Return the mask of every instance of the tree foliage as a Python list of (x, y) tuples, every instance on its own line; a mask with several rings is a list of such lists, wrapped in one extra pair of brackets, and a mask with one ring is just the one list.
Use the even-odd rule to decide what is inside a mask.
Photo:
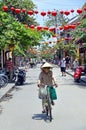
[[(16, 21), (16, 19), (9, 14), (2, 11), (0, 11), (0, 48), (8, 48), (10, 44), (14, 44), (15, 45), (15, 49), (24, 51), (25, 50), (26, 50), (28, 46), (33, 46), (39, 44), (39, 41), (41, 37), (41, 34), (36, 30), (32, 30), (28, 28), (25, 27), (24, 24), (19, 23), (21, 22)], [(18, 49), (19, 48), (21, 49)]]
[(73, 33), (72, 36), (73, 34), (74, 42), (77, 43), (81, 43), (79, 42), (86, 43), (86, 18), (82, 20), (80, 25), (79, 25)]

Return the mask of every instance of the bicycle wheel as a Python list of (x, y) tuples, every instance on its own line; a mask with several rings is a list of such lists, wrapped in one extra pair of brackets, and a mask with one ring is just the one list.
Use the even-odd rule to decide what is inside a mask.
[(49, 97), (48, 102), (48, 115), (51, 122), (52, 120), (52, 110), (51, 103), (51, 99)]
[(3, 75), (1, 76), (0, 77), (0, 87), (6, 87), (8, 83), (8, 77), (4, 75)]
[(4, 86), (2, 87), (6, 87), (8, 83), (8, 76), (4, 75), (3, 74)]
[(0, 78), (0, 88), (2, 88), (4, 86), (5, 82), (2, 76)]

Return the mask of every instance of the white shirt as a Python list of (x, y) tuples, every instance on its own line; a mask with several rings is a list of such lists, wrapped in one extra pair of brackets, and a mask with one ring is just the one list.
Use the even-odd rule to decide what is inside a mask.
[(66, 67), (66, 60), (61, 60), (61, 67)]

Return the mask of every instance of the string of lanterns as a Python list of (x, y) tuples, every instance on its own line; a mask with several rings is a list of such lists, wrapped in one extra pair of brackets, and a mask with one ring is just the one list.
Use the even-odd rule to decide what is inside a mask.
[[(31, 16), (31, 15), (38, 14), (39, 14), (39, 11), (35, 10), (27, 10), (24, 8), (20, 9), (18, 8), (10, 7), (10, 10), (16, 13), (16, 14), (20, 14), (22, 11), (22, 13), (26, 13)], [(40, 12), (40, 15), (44, 17), (45, 16), (48, 14), (49, 15), (51, 15), (55, 17), (56, 15), (57, 17), (57, 13), (58, 14), (56, 10), (52, 11), (45, 12), (45, 11)], [(66, 11), (60, 10), (60, 14), (63, 14), (67, 16), (71, 14), (69, 13), (74, 13), (75, 11), (76, 10), (72, 9), (69, 11), (68, 10)], [(77, 9), (76, 11), (79, 15), (80, 14), (84, 11), (86, 11), (86, 7), (82, 8), (84, 9)], [(4, 7), (3, 5), (3, 10), (7, 12), (9, 9), (9, 7), (5, 5)]]
[[(14, 8), (13, 6), (9, 8), (8, 6), (4, 5), (3, 8), (4, 11), (7, 12), (10, 10), (11, 11), (17, 13), (15, 14), (19, 14), (22, 13), (27, 14), (31, 16), (37, 14), (35, 15), (39, 14), (39, 11), (37, 10), (27, 10), (24, 8), (20, 9), (18, 8)], [(34, 25), (30, 25), (29, 28), (34, 29), (36, 29), (40, 31), (45, 30), (47, 30), (55, 33), (56, 29), (56, 27), (48, 28), (47, 26), (45, 27), (39, 26), (35, 27)], [(80, 22), (76, 22), (78, 23), (61, 26), (59, 26), (59, 30), (62, 30), (75, 29), (77, 25), (78, 26), (80, 23)], [(40, 15), (44, 17), (44, 16), (49, 15), (56, 17), (58, 14), (59, 13), (55, 10), (51, 11), (44, 12), (46, 11), (44, 11), (40, 12)], [(66, 11), (60, 10), (59, 12), (60, 14), (68, 16), (69, 15), (72, 13), (76, 12), (74, 11), (76, 10), (72, 9), (69, 11), (68, 10)], [(79, 15), (83, 13), (83, 11), (86, 11), (86, 7), (82, 8), (84, 9), (80, 9), (80, 8), (75, 11), (79, 14)], [(70, 40), (70, 38), (65, 38), (65, 40)], [(25, 27), (28, 28), (28, 25), (25, 24)], [(52, 37), (56, 37), (56, 35), (52, 35)]]

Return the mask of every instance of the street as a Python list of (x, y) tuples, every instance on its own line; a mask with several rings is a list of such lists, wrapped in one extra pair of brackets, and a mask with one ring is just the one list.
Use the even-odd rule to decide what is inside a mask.
[(86, 91), (85, 93), (86, 88), (86, 84), (82, 83), (75, 83), (72, 76), (71, 76), (67, 74), (65, 77), (61, 76), (60, 68), (56, 66), (53, 68), (53, 72), (58, 82), (58, 88), (56, 88), (58, 98), (59, 99), (55, 100), (55, 106), (52, 107), (53, 115), (53, 119), (51, 123), (48, 119), (47, 119), (45, 114), (42, 114), (42, 110), (41, 101), (42, 100), (38, 99), (38, 93), (37, 82), (40, 71), (40, 65), (37, 65), (37, 67), (27, 69), (27, 78), (26, 83), (22, 86), (16, 86), (14, 90), (11, 93), (13, 96), (10, 98), (5, 99), (5, 100), (0, 103), (0, 130), (36, 130), (34, 129), (41, 130), (86, 130)]

